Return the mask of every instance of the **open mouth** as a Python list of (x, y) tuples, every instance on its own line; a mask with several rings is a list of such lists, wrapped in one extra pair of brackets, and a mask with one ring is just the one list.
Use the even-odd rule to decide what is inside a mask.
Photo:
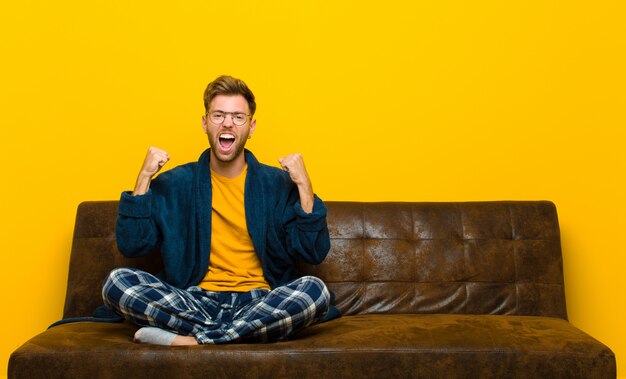
[(222, 149), (226, 151), (230, 150), (233, 145), (235, 141), (235, 136), (231, 134), (226, 133), (221, 135), (220, 135), (218, 139), (219, 140), (219, 144)]

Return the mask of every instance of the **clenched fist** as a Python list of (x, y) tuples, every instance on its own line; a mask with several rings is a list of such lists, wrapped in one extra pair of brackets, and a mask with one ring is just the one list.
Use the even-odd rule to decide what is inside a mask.
[(170, 158), (168, 153), (161, 149), (154, 147), (150, 147), (147, 153), (141, 170), (140, 175), (146, 176), (151, 178), (168, 162)]
[(303, 161), (302, 155), (298, 153), (299, 154), (294, 154), (288, 155), (283, 158), (279, 158), (278, 160), (281, 166), (284, 170), (288, 172), (293, 182), (297, 185), (306, 184), (311, 184)]
[(170, 160), (169, 154), (164, 150), (154, 147), (150, 147), (144, 160), (143, 165), (137, 179), (133, 195), (139, 195), (144, 194), (148, 191), (150, 182), (153, 176), (160, 171), (160, 169)]
[(299, 192), (301, 205), (303, 210), (308, 213), (312, 213), (314, 198), (312, 184), (305, 167), (303, 159), (301, 154), (297, 153), (298, 154), (292, 154), (278, 159), (279, 162), (282, 168), (289, 173), (291, 180), (297, 185)]

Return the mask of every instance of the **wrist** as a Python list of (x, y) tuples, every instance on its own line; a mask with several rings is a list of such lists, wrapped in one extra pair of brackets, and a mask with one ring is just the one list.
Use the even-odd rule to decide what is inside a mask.
[(309, 185), (307, 186), (298, 186), (300, 201), (301, 206), (303, 210), (307, 213), (312, 213), (313, 209), (314, 199), (314, 195), (312, 187)]
[(152, 178), (153, 177), (140, 174), (137, 179), (133, 193), (133, 196), (142, 195), (148, 192), (150, 184)]

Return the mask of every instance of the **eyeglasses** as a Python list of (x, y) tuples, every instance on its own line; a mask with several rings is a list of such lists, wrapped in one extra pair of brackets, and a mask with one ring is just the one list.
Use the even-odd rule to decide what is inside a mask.
[(235, 125), (240, 126), (244, 125), (247, 121), (250, 115), (240, 112), (234, 112), (215, 111), (206, 114), (209, 116), (211, 122), (217, 125), (222, 124), (225, 120), (227, 115), (231, 114), (232, 121)]

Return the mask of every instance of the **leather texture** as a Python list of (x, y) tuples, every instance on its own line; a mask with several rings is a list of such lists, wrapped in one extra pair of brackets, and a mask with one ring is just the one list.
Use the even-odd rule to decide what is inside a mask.
[[(554, 204), (547, 202), (408, 203), (373, 203), (327, 202), (332, 251), (320, 266), (300, 265), (301, 272), (322, 277), (336, 296), (336, 304), (345, 317), (308, 328), (290, 341), (268, 344), (240, 344), (220, 346), (172, 347), (142, 345), (131, 342), (136, 327), (126, 324), (79, 322), (56, 326), (31, 339), (11, 355), (8, 378), (108, 378), (131, 377), (180, 378), (210, 377), (223, 378), (503, 378), (615, 378), (616, 372), (615, 356), (609, 348), (567, 322), (558, 220)], [(138, 267), (154, 273), (162, 267), (158, 258), (124, 259), (117, 250), (114, 235), (117, 201), (82, 203), (78, 210), (73, 242), (64, 317), (90, 316), (100, 304), (101, 281), (112, 268), (124, 266)]]
[(328, 203), (328, 215), (332, 249), (326, 260), (318, 267), (302, 267), (301, 271), (321, 277), (337, 295), (338, 308), (346, 315), (373, 313), (450, 313), (531, 315), (567, 318), (565, 302), (559, 231), (556, 210), (551, 202), (493, 202), (481, 203)]

